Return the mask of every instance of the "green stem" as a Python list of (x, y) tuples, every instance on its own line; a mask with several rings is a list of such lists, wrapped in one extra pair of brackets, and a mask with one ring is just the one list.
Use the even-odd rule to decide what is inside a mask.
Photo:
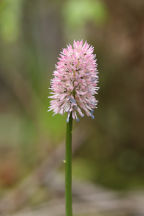
[(69, 122), (67, 122), (66, 137), (66, 150), (65, 155), (66, 153), (65, 170), (65, 191), (66, 207), (66, 216), (72, 216), (72, 112), (70, 115)]

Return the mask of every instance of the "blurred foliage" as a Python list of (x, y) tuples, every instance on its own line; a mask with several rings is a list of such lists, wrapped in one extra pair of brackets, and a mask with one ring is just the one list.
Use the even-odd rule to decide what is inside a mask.
[(98, 0), (95, 1), (91, 0), (68, 0), (63, 8), (63, 13), (66, 31), (67, 31), (68, 37), (69, 39), (69, 37), (73, 39), (73, 37), (80, 37), (84, 39), (83, 37), (86, 35), (86, 31), (85, 28), (88, 23), (92, 22), (98, 25), (102, 25), (107, 21), (108, 15), (108, 10), (107, 10), (105, 5), (102, 1)]
[(14, 42), (18, 37), (20, 33), (20, 21), (21, 16), (22, 0), (12, 0), (14, 1), (8, 0), (3, 0), (1, 1), (0, 2), (0, 27), (1, 35), (4, 41), (9, 42)]
[(73, 178), (80, 179), (78, 180), (83, 180), (87, 181), (85, 180), (91, 181), (89, 180), (94, 180), (94, 174), (96, 171), (94, 164), (89, 161), (91, 160), (86, 160), (83, 158), (76, 158), (73, 162)]
[(65, 137), (65, 124), (66, 116), (62, 116), (58, 115), (54, 116), (51, 112), (47, 112), (49, 102), (48, 98), (50, 81), (58, 55), (62, 48), (75, 39), (85, 39), (92, 44), (95, 48), (98, 60), (100, 79), (100, 89), (98, 97), (99, 103), (98, 108), (95, 112), (95, 121), (85, 118), (74, 125), (84, 131), (89, 136), (77, 153), (73, 161), (73, 174), (75, 178), (90, 180), (108, 187), (116, 189), (127, 189), (143, 187), (144, 183), (144, 159), (143, 159), (144, 147), (143, 121), (144, 117), (143, 111), (144, 105), (143, 99), (144, 83), (143, 68), (144, 66), (143, 61), (144, 55), (143, 50), (144, 8), (143, 4), (135, 1), (122, 1), (78, 0), (58, 1), (34, 0), (30, 1), (14, 0), (0, 0), (0, 7), (0, 92), (1, 96), (0, 105), (0, 165), (0, 184), (1, 188), (11, 186), (15, 184), (22, 178), (29, 173), (43, 160), (58, 146)]
[(64, 9), (64, 13), (65, 19), (67, 26), (70, 26), (70, 28), (77, 27), (81, 27), (85, 25), (87, 21), (92, 21), (96, 23), (97, 24), (101, 24), (107, 20), (107, 12), (105, 4), (101, 1), (97, 0), (96, 1), (90, 0), (78, 0), (80, 1), (73, 0), (69, 0), (65, 5)]

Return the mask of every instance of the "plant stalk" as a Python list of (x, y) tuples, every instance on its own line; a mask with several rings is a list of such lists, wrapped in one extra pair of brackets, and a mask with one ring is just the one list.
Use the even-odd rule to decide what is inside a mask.
[(72, 216), (72, 113), (71, 113), (69, 118), (69, 122), (67, 122), (66, 135), (66, 147), (65, 154), (66, 158), (65, 165), (65, 194), (66, 210), (66, 216)]

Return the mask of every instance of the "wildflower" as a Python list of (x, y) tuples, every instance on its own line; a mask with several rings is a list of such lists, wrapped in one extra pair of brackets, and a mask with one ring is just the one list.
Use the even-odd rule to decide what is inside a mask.
[(52, 99), (50, 103), (50, 107), (49, 111), (53, 110), (54, 114), (60, 113), (61, 114), (68, 113), (67, 121), (72, 112), (72, 118), (78, 120), (78, 113), (82, 117), (84, 116), (84, 112), (88, 116), (94, 118), (93, 111), (97, 105), (97, 101), (94, 94), (97, 94), (98, 86), (97, 88), (98, 78), (98, 73), (96, 59), (96, 55), (93, 54), (94, 48), (87, 43), (88, 42), (83, 43), (83, 41), (74, 41), (73, 46), (69, 45), (60, 53), (60, 57), (58, 58), (58, 62), (55, 70), (53, 73), (54, 77), (51, 81), (51, 85), (50, 89), (52, 90), (50, 98)]

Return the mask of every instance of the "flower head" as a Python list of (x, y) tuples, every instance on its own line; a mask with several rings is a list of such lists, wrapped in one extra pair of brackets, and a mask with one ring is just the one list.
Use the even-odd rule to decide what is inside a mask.
[(51, 81), (51, 85), (50, 89), (52, 90), (50, 98), (52, 99), (50, 103), (50, 109), (48, 110), (53, 110), (55, 114), (59, 113), (61, 114), (68, 113), (68, 121), (71, 112), (73, 119), (78, 119), (77, 114), (78, 114), (82, 117), (84, 116), (84, 112), (88, 116), (94, 118), (93, 113), (94, 108), (96, 108), (97, 102), (95, 95), (98, 89), (97, 85), (98, 81), (98, 72), (97, 68), (96, 57), (93, 53), (94, 48), (87, 43), (88, 42), (83, 43), (83, 41), (74, 41), (73, 46), (69, 45), (60, 53), (60, 57), (58, 58), (58, 62), (55, 70), (53, 73), (54, 77)]

